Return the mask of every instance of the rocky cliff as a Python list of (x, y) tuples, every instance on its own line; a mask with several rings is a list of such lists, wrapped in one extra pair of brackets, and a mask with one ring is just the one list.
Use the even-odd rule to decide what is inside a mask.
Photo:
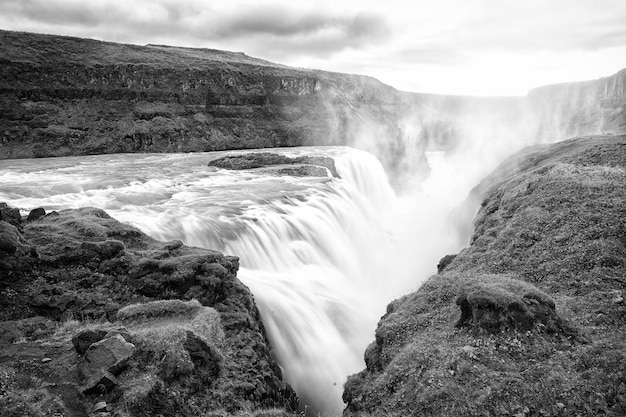
[(132, 227), (119, 223), (101, 210), (92, 208), (47, 213), (39, 208), (23, 218), (18, 211), (2, 204), (0, 208), (0, 415), (5, 416), (144, 416), (148, 415), (275, 416), (291, 415), (298, 410), (298, 398), (290, 387), (284, 383), (251, 293), (237, 278), (238, 258), (213, 251), (185, 246), (179, 241), (158, 242)]
[(626, 411), (626, 280), (626, 187), (626, 136), (580, 138), (554, 144), (528, 148), (508, 160), (474, 190), (473, 197), (482, 202), (469, 247), (454, 255), (443, 257), (438, 267), (439, 273), (429, 278), (417, 291), (392, 302), (378, 324), (374, 341), (365, 352), (366, 369), (348, 379), (343, 396), (347, 406), (343, 416), (622, 416)]
[(292, 68), (231, 52), (150, 45), (146, 46), (125, 45), (84, 39), (0, 31), (0, 158), (42, 157), (124, 152), (184, 152), (305, 145), (353, 145), (362, 132), (383, 137), (375, 146), (389, 168), (394, 167), (405, 151), (400, 124), (402, 95), (396, 90), (369, 77)]
[(495, 138), (504, 143), (527, 144), (543, 138), (558, 139), (576, 134), (623, 133), (626, 128), (624, 108), (624, 72), (596, 81), (544, 87), (532, 91), (528, 97), (489, 98), (432, 95), (400, 92), (370, 77), (288, 67), (233, 52), (154, 45), (138, 46), (67, 37), (0, 31), (0, 158), (23, 158), (129, 152), (185, 152), (308, 145), (349, 145), (369, 151), (377, 156), (394, 179), (402, 183), (402, 175), (424, 165), (423, 149), (448, 150)]
[(537, 135), (541, 138), (551, 137), (564, 138), (586, 135), (611, 134), (617, 134), (626, 132), (626, 68), (613, 75), (598, 80), (560, 84), (540, 87), (530, 91), (528, 95), (529, 103), (538, 120)]

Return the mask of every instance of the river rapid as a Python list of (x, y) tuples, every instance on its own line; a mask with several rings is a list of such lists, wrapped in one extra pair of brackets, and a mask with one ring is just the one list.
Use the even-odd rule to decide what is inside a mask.
[(425, 181), (416, 183), (400, 196), (394, 192), (380, 163), (370, 153), (345, 147), (304, 147), (270, 150), (289, 156), (330, 156), (334, 158), (340, 178), (275, 176), (257, 171), (230, 171), (207, 167), (208, 161), (233, 152), (178, 154), (126, 154), (0, 161), (0, 199), (26, 212), (38, 206), (48, 211), (91, 206), (106, 210), (114, 218), (137, 227), (152, 237), (162, 240), (180, 239), (187, 245), (209, 248), (240, 257), (241, 268), (238, 276), (252, 291), (286, 379), (312, 409), (323, 415), (340, 415), (344, 405), (341, 396), (346, 377), (364, 368), (363, 355), (366, 347), (374, 338), (376, 324), (391, 299), (417, 288), (436, 268), (437, 261), (445, 254), (457, 252), (465, 243), (450, 224), (450, 213), (466, 198), (469, 181), (452, 180), (454, 171), (441, 152), (427, 154), (432, 173)]

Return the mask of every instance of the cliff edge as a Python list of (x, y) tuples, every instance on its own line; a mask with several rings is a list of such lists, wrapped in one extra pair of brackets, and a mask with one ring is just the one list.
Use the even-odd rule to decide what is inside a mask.
[(239, 259), (209, 250), (185, 246), (180, 241), (158, 242), (133, 227), (118, 222), (99, 209), (88, 208), (47, 213), (42, 209), (35, 209), (24, 219), (18, 211), (2, 203), (0, 207), (0, 408), (2, 416), (133, 416), (156, 415), (199, 416), (286, 416), (298, 411), (298, 397), (282, 379), (281, 370), (273, 358), (273, 354), (251, 292), (236, 278)]
[(0, 159), (138, 152), (188, 152), (279, 147), (306, 145), (355, 145), (362, 135), (384, 138), (375, 144), (377, 154), (383, 156), (383, 163), (392, 170), (407, 151), (400, 122), (406, 108), (406, 97), (400, 92), (370, 77), (288, 67), (234, 52), (155, 45), (138, 46), (60, 36), (0, 31)]
[(375, 341), (365, 351), (366, 369), (349, 378), (345, 386), (344, 401), (348, 404), (343, 416), (595, 416), (599, 415), (622, 416), (626, 411), (626, 304), (624, 300), (626, 293), (626, 136), (575, 139), (553, 144), (527, 148), (506, 161), (474, 190), (474, 196), (483, 202), (476, 218), (470, 246), (459, 253), (443, 258), (438, 267), (439, 273), (429, 278), (418, 291), (392, 302), (378, 324)]

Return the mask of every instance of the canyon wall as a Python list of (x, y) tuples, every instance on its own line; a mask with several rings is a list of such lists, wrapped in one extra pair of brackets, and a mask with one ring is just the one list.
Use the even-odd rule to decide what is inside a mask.
[(611, 76), (592, 81), (587, 81), (544, 86), (531, 90), (527, 96), (531, 107), (537, 116), (537, 136), (541, 138), (550, 137), (558, 137), (565, 138), (586, 135), (611, 134), (622, 133), (626, 131), (626, 68)]
[(368, 134), (385, 137), (376, 145), (389, 168), (405, 152), (399, 124), (402, 94), (370, 77), (291, 68), (231, 52), (150, 45), (144, 46), (125, 45), (83, 39), (0, 31), (0, 158), (23, 158), (128, 152), (185, 152), (307, 145), (354, 145), (361, 130), (368, 129)]
[(349, 145), (374, 153), (394, 179), (424, 163), (423, 150), (453, 150), (480, 141), (488, 140), (508, 146), (511, 142), (527, 144), (548, 138), (553, 140), (574, 135), (624, 132), (626, 128), (624, 104), (625, 71), (601, 80), (542, 87), (532, 91), (527, 97), (465, 97), (401, 92), (370, 77), (288, 67), (233, 52), (154, 45), (138, 46), (67, 37), (0, 31), (0, 158), (23, 158), (135, 152), (187, 152), (310, 145)]

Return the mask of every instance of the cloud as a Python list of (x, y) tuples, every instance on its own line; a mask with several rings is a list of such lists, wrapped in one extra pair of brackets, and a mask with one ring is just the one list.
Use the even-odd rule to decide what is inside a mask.
[(398, 87), (433, 84), (424, 77), (439, 77), (441, 86), (461, 78), (466, 86), (491, 83), (494, 77), (482, 75), (511, 71), (510, 61), (520, 75), (535, 73), (532, 82), (556, 81), (578, 68), (595, 68), (582, 75), (608, 75), (623, 65), (623, 51), (626, 46), (626, 2), (621, 0), (441, 0), (434, 2), (407, 0), (320, 0), (313, 2), (296, 2), (292, 0), (234, 0), (221, 2), (200, 0), (0, 0), (0, 28), (67, 35), (138, 44), (154, 43), (241, 51), (273, 61), (291, 65), (378, 76)]
[(551, 3), (537, 0), (527, 0), (523, 2), (497, 1), (485, 2), (489, 6), (473, 10), (468, 17), (458, 22), (456, 26), (441, 33), (437, 40), (430, 47), (446, 49), (454, 48), (478, 52), (564, 52), (574, 50), (593, 50), (615, 46), (623, 46), (626, 39), (626, 7), (602, 7), (618, 3), (612, 0), (601, 0), (594, 6), (589, 3), (558, 0)]
[(69, 0), (3, 0), (0, 4), (0, 15), (33, 27), (38, 26), (47, 29), (62, 28), (73, 33), (82, 31), (88, 37), (90, 32), (104, 35), (114, 40), (168, 37), (180, 45), (179, 39), (193, 44), (210, 43), (215, 47), (237, 41), (252, 44), (265, 45), (279, 53), (311, 53), (325, 56), (350, 48), (356, 48), (378, 43), (387, 39), (391, 32), (387, 22), (382, 15), (355, 10), (349, 13), (334, 12), (296, 7), (289, 4), (252, 4), (233, 7), (211, 8), (199, 0), (180, 2), (170, 0), (122, 2), (117, 0), (105, 2)]

